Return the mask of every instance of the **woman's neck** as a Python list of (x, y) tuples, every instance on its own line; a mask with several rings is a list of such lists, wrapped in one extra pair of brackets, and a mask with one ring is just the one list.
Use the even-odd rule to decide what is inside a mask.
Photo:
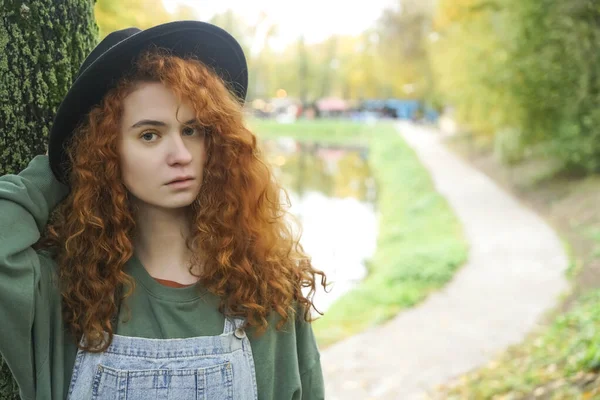
[(182, 209), (174, 210), (154, 209), (140, 207), (136, 212), (136, 230), (133, 240), (134, 250), (138, 258), (150, 275), (156, 278), (171, 280), (182, 283), (192, 283), (196, 279), (189, 271), (192, 251), (185, 246), (191, 230), (191, 219), (186, 210)]

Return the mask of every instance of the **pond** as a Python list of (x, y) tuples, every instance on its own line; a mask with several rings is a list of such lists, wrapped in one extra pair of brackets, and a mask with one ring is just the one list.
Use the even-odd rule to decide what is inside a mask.
[(315, 305), (320, 311), (324, 311), (338, 298), (352, 288), (366, 276), (366, 262), (375, 251), (378, 228), (376, 212), (376, 185), (368, 165), (368, 148), (324, 144), (316, 142), (303, 142), (288, 138), (282, 138), (275, 140), (262, 140), (262, 147), (277, 178), (287, 191), (290, 197), (291, 205), (290, 211), (300, 222), (302, 230), (300, 242), (307, 253), (311, 256), (314, 267), (325, 272), (329, 281), (333, 283), (326, 294), (321, 286), (314, 298)]

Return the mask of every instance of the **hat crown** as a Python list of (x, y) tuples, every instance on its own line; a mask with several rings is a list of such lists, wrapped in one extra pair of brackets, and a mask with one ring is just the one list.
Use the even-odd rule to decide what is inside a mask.
[(131, 27), (111, 32), (107, 35), (92, 51), (84, 61), (81, 65), (78, 74), (79, 76), (84, 71), (98, 58), (104, 53), (114, 46), (134, 35), (142, 31), (140, 29), (135, 27)]

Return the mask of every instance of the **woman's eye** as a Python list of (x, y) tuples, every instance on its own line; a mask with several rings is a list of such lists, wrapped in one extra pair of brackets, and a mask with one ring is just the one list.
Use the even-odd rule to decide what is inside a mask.
[(183, 129), (183, 133), (185, 134), (189, 134), (191, 135), (195, 133), (199, 133), (199, 129), (195, 127), (186, 127)]
[[(156, 133), (152, 132), (145, 132), (139, 137), (141, 138), (148, 137), (150, 135), (156, 135)], [(146, 141), (151, 141), (149, 140), (143, 140)]]

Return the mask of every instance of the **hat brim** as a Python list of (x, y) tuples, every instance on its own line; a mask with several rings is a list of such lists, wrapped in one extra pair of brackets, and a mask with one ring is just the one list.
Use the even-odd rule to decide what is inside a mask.
[(99, 104), (104, 96), (133, 65), (133, 62), (140, 53), (152, 46), (167, 48), (174, 55), (182, 57), (192, 56), (212, 68), (224, 81), (239, 100), (243, 103), (246, 96), (248, 84), (248, 70), (244, 53), (238, 42), (228, 33), (219, 27), (199, 21), (177, 21), (156, 26), (139, 32), (125, 39), (102, 54), (81, 73), (74, 82), (58, 108), (49, 136), (48, 152), (51, 169), (58, 180), (67, 185), (66, 168), (68, 164), (68, 158), (63, 147), (81, 120), (95, 105)]

